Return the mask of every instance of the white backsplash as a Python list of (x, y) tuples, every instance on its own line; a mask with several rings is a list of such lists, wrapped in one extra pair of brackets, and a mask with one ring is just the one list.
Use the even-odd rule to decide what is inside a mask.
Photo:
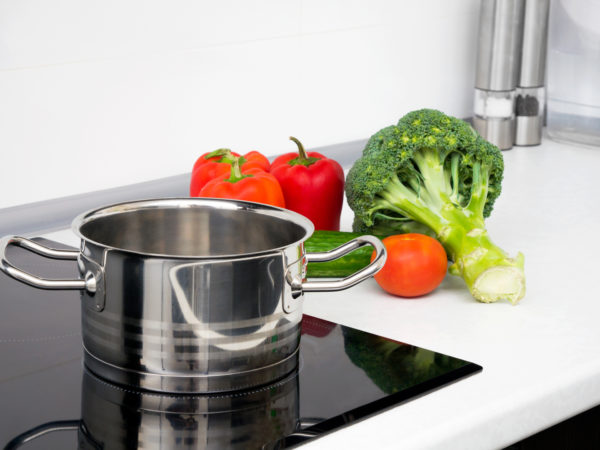
[(296, 149), (288, 135), (299, 137), (308, 148), (365, 138), (415, 108), (432, 107), (460, 117), (471, 115), (479, 0), (422, 0), (315, 0), (143, 1), (19, 0), (0, 3), (0, 208), (135, 183), (188, 172), (199, 154), (224, 146), (243, 153), (254, 148), (271, 155)]

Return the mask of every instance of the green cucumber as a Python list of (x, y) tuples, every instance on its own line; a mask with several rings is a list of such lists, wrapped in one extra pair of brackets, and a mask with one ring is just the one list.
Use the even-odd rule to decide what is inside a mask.
[[(374, 249), (370, 246), (364, 246), (336, 260), (327, 262), (311, 263), (307, 264), (307, 278), (340, 277), (345, 277), (363, 268), (369, 264)], [(364, 234), (358, 233), (334, 231), (317, 230), (313, 234), (305, 243), (305, 249), (307, 253), (324, 252), (329, 251), (344, 244), (353, 239)]]

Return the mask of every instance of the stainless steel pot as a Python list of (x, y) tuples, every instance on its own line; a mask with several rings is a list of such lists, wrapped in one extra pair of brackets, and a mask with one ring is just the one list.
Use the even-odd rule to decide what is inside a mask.
[[(71, 228), (82, 239), (79, 252), (51, 249), (25, 238), (13, 236), (0, 239), (0, 269), (14, 278), (37, 288), (81, 290), (84, 363), (95, 373), (112, 382), (163, 392), (217, 392), (243, 389), (270, 383), (289, 373), (297, 366), (303, 293), (346, 289), (375, 274), (385, 263), (385, 249), (379, 240), (371, 236), (357, 238), (330, 252), (306, 254), (303, 243), (313, 233), (313, 225), (308, 219), (290, 211), (261, 204), (229, 200), (183, 198), (148, 200), (118, 204), (86, 212), (75, 219)], [(77, 260), (81, 279), (71, 280), (50, 280), (41, 278), (14, 267), (5, 257), (8, 245), (18, 245), (48, 258)], [(333, 260), (363, 245), (373, 245), (377, 255), (370, 265), (349, 277), (338, 280), (306, 281), (306, 263)]]

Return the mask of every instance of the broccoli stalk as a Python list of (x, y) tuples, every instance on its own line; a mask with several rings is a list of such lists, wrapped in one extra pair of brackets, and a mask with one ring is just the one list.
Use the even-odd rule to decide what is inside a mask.
[(485, 228), (484, 218), (491, 212), (493, 203), (500, 193), (503, 165), (501, 151), (481, 138), (467, 123), (433, 110), (421, 110), (410, 113), (400, 120), (397, 126), (385, 128), (371, 138), (360, 159), (354, 165), (348, 175), (346, 190), (349, 204), (356, 214), (354, 225), (355, 231), (374, 231), (380, 234), (395, 234), (400, 230), (412, 231), (424, 226), (434, 234), (444, 246), (452, 262), (450, 273), (463, 277), (472, 294), (477, 300), (488, 303), (504, 298), (516, 304), (525, 294), (524, 260), (522, 253), (513, 259), (491, 241)]

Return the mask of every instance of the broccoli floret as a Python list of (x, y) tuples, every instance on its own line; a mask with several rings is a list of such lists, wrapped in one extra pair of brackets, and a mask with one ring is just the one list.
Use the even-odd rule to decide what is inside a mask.
[(515, 304), (525, 295), (524, 257), (520, 252), (516, 258), (511, 258), (491, 241), (485, 228), (484, 220), (491, 212), (495, 201), (500, 193), (504, 165), (501, 151), (476, 133), (466, 122), (434, 110), (425, 109), (412, 112), (400, 119), (397, 125), (382, 129), (369, 140), (361, 156), (349, 171), (346, 182), (346, 193), (349, 205), (355, 213), (354, 230), (388, 235), (408, 231), (433, 234), (444, 246), (451, 261), (450, 273), (463, 277), (473, 296), (478, 300), (486, 303), (505, 298)]

